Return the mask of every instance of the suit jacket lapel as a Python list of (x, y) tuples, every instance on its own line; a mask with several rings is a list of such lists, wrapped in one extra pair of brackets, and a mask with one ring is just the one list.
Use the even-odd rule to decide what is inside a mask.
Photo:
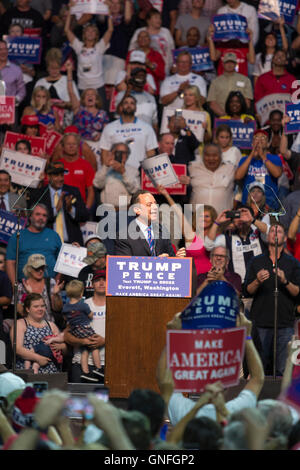
[(144, 234), (141, 230), (138, 224), (136, 224), (137, 230), (142, 235), (136, 240), (134, 241), (138, 242), (140, 239), (140, 243), (143, 244), (145, 250), (150, 257), (151, 255), (151, 253), (148, 241), (146, 239), (144, 236)]

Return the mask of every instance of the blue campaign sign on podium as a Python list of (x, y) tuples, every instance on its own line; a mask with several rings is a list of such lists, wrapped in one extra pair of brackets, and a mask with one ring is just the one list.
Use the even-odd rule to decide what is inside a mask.
[(231, 328), (236, 326), (236, 318), (239, 311), (239, 300), (235, 290), (229, 283), (222, 281), (215, 281), (206, 286), (197, 297), (195, 297), (182, 313), (180, 317), (182, 321), (182, 329), (218, 329)]

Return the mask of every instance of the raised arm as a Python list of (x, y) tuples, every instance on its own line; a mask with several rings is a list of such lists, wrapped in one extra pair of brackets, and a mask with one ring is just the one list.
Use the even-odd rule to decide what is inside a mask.
[(175, 203), (175, 202), (166, 189), (166, 188), (161, 185), (160, 185), (155, 189), (157, 189), (159, 193), (163, 195), (170, 206), (174, 208), (174, 211), (178, 217), (182, 222), (183, 231), (185, 239), (185, 242), (189, 244), (192, 243), (195, 236), (195, 232), (192, 227), (192, 226), (186, 218), (180, 206)]
[(76, 37), (72, 31), (70, 27), (71, 21), (71, 7), (75, 5), (76, 4), (72, 1), (71, 1), (68, 6), (68, 8), (66, 20), (65, 24), (64, 31), (70, 43), (72, 44)]
[(109, 14), (108, 19), (108, 27), (102, 38), (104, 41), (106, 45), (108, 45), (111, 39), (112, 34), (114, 29), (113, 20), (112, 22), (112, 18)]
[(300, 222), (300, 205), (299, 207), (296, 214), (291, 223), (288, 230), (288, 238), (293, 241), (297, 240), (296, 239), (296, 235), (298, 231)]
[(264, 384), (264, 371), (263, 367), (262, 362), (251, 337), (252, 326), (252, 322), (247, 319), (243, 313), (239, 313), (239, 318), (237, 322), (237, 326), (246, 326), (246, 336), (250, 339), (246, 339), (245, 352), (245, 357), (247, 364), (249, 372), (250, 378), (247, 383), (244, 390), (250, 390), (258, 397), (261, 391)]

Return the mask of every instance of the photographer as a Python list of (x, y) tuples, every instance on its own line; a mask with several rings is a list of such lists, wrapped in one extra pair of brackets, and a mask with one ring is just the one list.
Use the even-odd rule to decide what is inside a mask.
[(154, 127), (156, 133), (158, 129), (157, 105), (153, 95), (144, 90), (147, 80), (147, 73), (145, 68), (143, 64), (138, 64), (140, 65), (130, 70), (131, 72), (130, 77), (127, 82), (127, 87), (125, 91), (120, 91), (116, 98), (116, 105), (118, 106), (125, 96), (129, 96), (130, 95), (135, 97), (137, 103), (136, 116)]
[[(217, 246), (225, 246), (229, 249), (230, 259), (228, 269), (240, 275), (243, 283), (245, 276), (247, 267), (252, 258), (266, 251), (266, 248), (261, 238), (261, 233), (267, 233), (269, 228), (264, 222), (254, 219), (253, 209), (246, 206), (242, 206), (236, 211), (224, 211), (219, 214), (205, 238), (205, 248), (210, 251)], [(222, 225), (227, 224), (227, 230), (222, 232)]]
[(57, 232), (63, 242), (68, 243), (76, 242), (83, 246), (82, 234), (79, 223), (85, 223), (89, 218), (89, 213), (82, 198), (78, 188), (64, 183), (64, 177), (65, 169), (62, 162), (56, 162), (48, 166), (47, 173), (49, 179), (48, 192), (45, 187), (36, 191), (32, 191), (29, 207), (32, 207), (36, 201), (39, 201), (47, 207), (49, 215), (47, 226)]
[(97, 172), (92, 185), (101, 190), (100, 199), (101, 203), (113, 204), (114, 206), (119, 208), (119, 196), (126, 196), (128, 205), (132, 194), (139, 189), (139, 173), (137, 169), (127, 164), (126, 162), (130, 154), (130, 149), (128, 145), (122, 142), (113, 144), (106, 161)]

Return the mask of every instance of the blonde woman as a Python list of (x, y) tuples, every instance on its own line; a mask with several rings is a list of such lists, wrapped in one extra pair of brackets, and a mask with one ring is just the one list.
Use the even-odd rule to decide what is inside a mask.
[(77, 110), (73, 109), (75, 114), (73, 123), (77, 128), (83, 140), (99, 141), (102, 132), (105, 125), (109, 122), (109, 118), (107, 114), (103, 109), (101, 98), (96, 89), (89, 88), (84, 90), (79, 101)]
[(203, 112), (205, 115), (205, 121), (201, 124), (205, 130), (204, 139), (204, 143), (210, 142), (212, 137), (211, 120), (209, 113), (204, 110), (202, 106), (203, 97), (201, 95), (198, 87), (194, 85), (190, 85), (185, 88), (183, 97), (184, 103), (183, 108), (187, 110)]
[(32, 95), (31, 104), (35, 111), (40, 123), (46, 125), (50, 129), (54, 128), (57, 132), (61, 130), (61, 128), (59, 120), (59, 116), (56, 110), (52, 106), (51, 98), (49, 90), (42, 86), (37, 86), (33, 91)]
[(103, 58), (104, 53), (108, 49), (114, 28), (112, 20), (110, 16), (108, 18), (108, 28), (99, 42), (99, 31), (96, 25), (90, 24), (86, 24), (84, 27), (81, 41), (75, 36), (70, 27), (71, 17), (71, 13), (70, 8), (75, 4), (70, 1), (68, 13), (65, 25), (65, 33), (69, 41), (77, 56), (77, 67), (78, 85), (80, 92), (88, 88), (93, 88), (97, 90), (103, 101), (104, 106), (107, 110), (107, 102), (105, 92), (104, 81)]

